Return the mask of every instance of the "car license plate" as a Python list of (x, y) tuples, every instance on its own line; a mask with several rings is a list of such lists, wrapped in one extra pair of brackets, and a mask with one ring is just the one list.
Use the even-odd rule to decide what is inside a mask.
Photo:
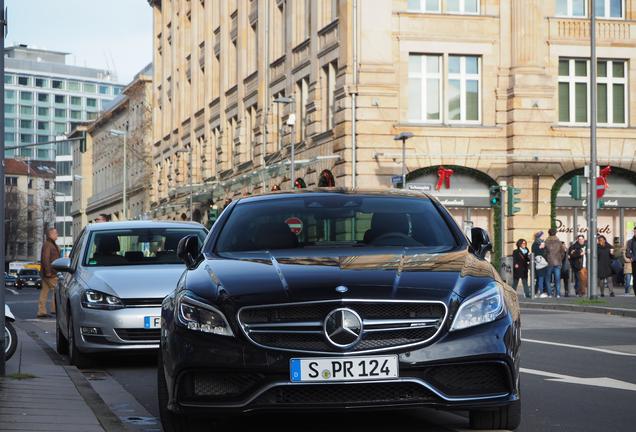
[(28, 281), (27, 284), (29, 286), (34, 286), (35, 284), (35, 282), (33, 281)]
[(161, 326), (161, 317), (159, 316), (147, 316), (145, 317), (144, 318), (144, 328), (149, 329), (153, 329), (160, 328)]
[(299, 358), (291, 359), (290, 364), (290, 378), (291, 382), (320, 382), (353, 381), (382, 380), (399, 378), (399, 366), (397, 356), (375, 356), (373, 357), (317, 358)]

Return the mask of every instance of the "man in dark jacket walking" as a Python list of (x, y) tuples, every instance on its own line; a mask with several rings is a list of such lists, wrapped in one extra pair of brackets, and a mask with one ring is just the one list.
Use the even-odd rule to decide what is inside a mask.
[(606, 238), (602, 235), (598, 237), (597, 254), (598, 270), (598, 282), (601, 293), (601, 297), (604, 297), (605, 288), (609, 288), (610, 296), (613, 297), (615, 296), (613, 289), (611, 264), (613, 257), (614, 250), (610, 244), (608, 244)]
[[(625, 261), (631, 260), (631, 268), (633, 272), (636, 267), (636, 224), (633, 231), (633, 237), (627, 241), (624, 253)], [(629, 287), (627, 286), (626, 292), (629, 292)], [(635, 287), (634, 292), (636, 296), (636, 289)], [(636, 288), (636, 283), (634, 285)]]
[[(565, 248), (560, 239), (556, 235), (556, 229), (551, 228), (548, 230), (549, 235), (545, 242), (546, 255), (546, 259), (548, 263), (548, 268), (546, 276), (548, 291), (548, 295), (552, 297), (560, 298), (560, 291), (561, 269), (562, 263), (566, 253)], [(554, 278), (555, 290), (553, 295), (551, 281), (553, 275)]]
[(53, 293), (50, 310), (52, 314), (56, 314), (55, 301), (55, 288), (57, 284), (57, 274), (52, 265), (53, 261), (60, 257), (60, 250), (56, 243), (58, 236), (56, 228), (50, 227), (47, 231), (45, 240), (42, 247), (41, 256), (41, 269), (42, 285), (39, 300), (37, 318), (49, 317), (46, 306), (48, 300), (49, 292)]
[(575, 285), (574, 284), (575, 292), (577, 296), (581, 295), (582, 290), (580, 284), (581, 283), (580, 276), (580, 272), (584, 267), (585, 247), (586, 249), (585, 237), (582, 235), (578, 235), (576, 241), (570, 247), (568, 251), (568, 257), (570, 261), (571, 272), (573, 273)]

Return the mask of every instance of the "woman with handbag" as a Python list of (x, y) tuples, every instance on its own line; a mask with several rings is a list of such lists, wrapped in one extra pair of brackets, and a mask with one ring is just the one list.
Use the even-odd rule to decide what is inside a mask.
[(601, 293), (601, 297), (604, 297), (605, 288), (609, 288), (610, 298), (615, 296), (613, 289), (612, 274), (613, 274), (612, 269), (613, 249), (611, 245), (607, 243), (607, 239), (602, 235), (598, 237), (597, 255), (598, 269), (598, 283)]
[(516, 244), (517, 246), (512, 255), (513, 259), (513, 289), (516, 291), (519, 282), (521, 279), (524, 290), (524, 296), (527, 298), (531, 298), (532, 296), (528, 282), (528, 273), (530, 262), (529, 255), (529, 251), (527, 248), (527, 243), (525, 239), (519, 239)]
[(537, 282), (535, 295), (546, 299), (548, 290), (548, 281), (546, 281), (546, 276), (548, 263), (545, 257), (546, 253), (545, 248), (545, 243), (542, 238), (544, 234), (543, 231), (538, 231), (534, 236), (535, 239), (532, 246), (532, 252), (534, 257)]

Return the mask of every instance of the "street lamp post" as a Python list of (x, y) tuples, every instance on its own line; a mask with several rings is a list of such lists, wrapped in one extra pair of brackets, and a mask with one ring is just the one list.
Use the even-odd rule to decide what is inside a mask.
[[(62, 256), (64, 256), (64, 253), (66, 249), (66, 201), (61, 201), (63, 208), (63, 215), (62, 230), (63, 234), (62, 249)], [(57, 196), (67, 196), (63, 193), (59, 192), (55, 192), (56, 197)]]
[(412, 137), (413, 137), (413, 133), (409, 132), (402, 132), (394, 137), (394, 141), (402, 141), (402, 168), (401, 172), (402, 182), (402, 189), (406, 189), (406, 141)]
[(588, 263), (588, 297), (591, 299), (596, 297), (595, 286), (598, 282), (597, 274), (598, 270), (597, 257), (597, 193), (596, 185), (597, 173), (597, 148), (596, 144), (597, 124), (597, 84), (596, 73), (597, 68), (596, 39), (596, 13), (595, 6), (596, 0), (591, 0), (589, 5), (590, 21), (591, 63), (590, 71), (591, 75), (590, 132), (590, 160), (588, 196), (588, 212), (589, 216), (588, 227), (589, 258)]
[[(5, 317), (5, 291), (4, 287), (5, 245), (5, 176), (4, 162), (5, 154), (4, 131), (5, 131), (4, 120), (0, 124), (0, 186), (3, 190), (0, 190), (0, 263), (3, 267), (0, 273), (0, 322), (4, 327)], [(3, 52), (0, 56), (0, 74), (4, 75), (5, 60), (4, 59), (4, 41), (7, 24), (5, 13), (5, 4), (4, 0), (0, 0), (0, 52)], [(5, 376), (5, 342), (4, 331), (3, 329), (0, 338), (0, 377)], [(3, 97), (0, 100), (0, 113), (4, 113), (4, 78), (0, 83), (0, 93)]]
[(296, 102), (294, 97), (278, 97), (272, 102), (279, 104), (288, 105), (286, 104), (291, 104), (291, 112), (288, 119), (288, 125), (292, 125), (291, 152), (291, 160), (290, 173), (292, 189), (295, 189), (295, 150), (296, 128), (296, 120), (295, 116), (296, 108)]
[(193, 180), (192, 153), (192, 149), (189, 150), (184, 149), (177, 150), (177, 153), (189, 153), (189, 187), (190, 191), (189, 198), (189, 205), (190, 221), (193, 221)]
[(127, 143), (128, 131), (126, 126), (126, 130), (117, 130), (113, 129), (109, 131), (111, 136), (123, 136), (123, 187), (122, 204), (123, 208), (122, 213), (123, 219), (126, 220), (127, 218)]

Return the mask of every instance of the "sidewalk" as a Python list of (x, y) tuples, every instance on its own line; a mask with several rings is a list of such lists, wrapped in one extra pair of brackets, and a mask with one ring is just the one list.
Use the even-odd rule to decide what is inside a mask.
[[(99, 432), (124, 429), (112, 422), (108, 415), (100, 415), (101, 408), (99, 400), (95, 400), (89, 389), (82, 388), (84, 379), (76, 368), (64, 365), (54, 352), (35, 336), (31, 337), (25, 330), (29, 328), (29, 323), (19, 322), (16, 328), (18, 335), (18, 349), (12, 358), (6, 364), (6, 377), (0, 378), (0, 431), (40, 431)], [(18, 380), (10, 376), (17, 374), (20, 360), (21, 349), (21, 374), (33, 374), (34, 378)]]
[(521, 308), (546, 309), (598, 313), (636, 318), (636, 298), (630, 290), (630, 296), (623, 296), (624, 290), (622, 286), (614, 290), (617, 297), (609, 297), (606, 292), (606, 297), (600, 297), (596, 300), (590, 301), (585, 297), (562, 297), (558, 299), (552, 298), (537, 298), (527, 299), (522, 295), (518, 296)]

